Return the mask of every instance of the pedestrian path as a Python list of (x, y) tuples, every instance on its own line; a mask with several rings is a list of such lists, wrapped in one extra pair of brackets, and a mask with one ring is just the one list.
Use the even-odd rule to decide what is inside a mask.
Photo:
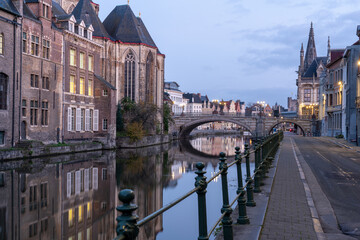
[(312, 217), (303, 183), (295, 157), (290, 137), (285, 137), (282, 144), (280, 154), (277, 165), (277, 168), (265, 218), (263, 227), (261, 231), (259, 239), (263, 240), (296, 239), (317, 239), (317, 235), (314, 228), (313, 218)]

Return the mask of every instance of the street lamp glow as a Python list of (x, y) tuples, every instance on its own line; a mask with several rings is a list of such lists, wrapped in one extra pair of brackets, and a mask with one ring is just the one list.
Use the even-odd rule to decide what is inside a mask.
[(339, 80), (338, 85), (342, 85), (342, 82), (340, 81)]

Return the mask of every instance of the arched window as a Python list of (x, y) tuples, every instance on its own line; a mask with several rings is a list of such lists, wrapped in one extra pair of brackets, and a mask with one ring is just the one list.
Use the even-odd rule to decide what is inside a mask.
[(135, 101), (135, 57), (133, 53), (131, 52), (130, 52), (126, 55), (125, 62), (124, 76), (125, 80), (124, 89), (125, 92), (124, 97), (126, 97), (134, 101)]
[(2, 73), (0, 73), (0, 110), (6, 110), (7, 108), (7, 94), (8, 76), (6, 74)]
[(148, 102), (152, 102), (153, 100), (153, 66), (152, 68), (153, 62), (153, 57), (151, 52), (150, 52), (147, 57), (146, 64), (146, 101)]
[(0, 33), (0, 55), (4, 55), (4, 37), (3, 33)]

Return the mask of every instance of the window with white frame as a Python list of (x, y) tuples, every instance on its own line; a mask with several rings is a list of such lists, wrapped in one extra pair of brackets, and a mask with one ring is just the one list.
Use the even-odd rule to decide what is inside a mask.
[(74, 32), (74, 23), (73, 22), (69, 22), (69, 31)]
[(2, 33), (0, 33), (0, 55), (4, 55), (4, 34)]

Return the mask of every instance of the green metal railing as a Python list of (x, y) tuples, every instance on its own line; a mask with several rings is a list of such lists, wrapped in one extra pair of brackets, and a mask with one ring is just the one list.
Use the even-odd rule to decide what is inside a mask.
[[(177, 199), (139, 221), (138, 216), (133, 213), (138, 208), (135, 204), (131, 204), (135, 197), (134, 192), (126, 188), (118, 193), (118, 198), (124, 204), (115, 208), (122, 214), (116, 218), (118, 223), (116, 228), (117, 234), (116, 240), (135, 240), (139, 232), (140, 227), (176, 205), (188, 197), (196, 192), (198, 196), (198, 217), (199, 233), (198, 240), (208, 240), (219, 224), (222, 223), (224, 240), (233, 240), (233, 235), (231, 214), (233, 210), (232, 207), (237, 201), (238, 205), (238, 213), (237, 224), (249, 224), (250, 220), (247, 216), (246, 207), (256, 207), (253, 194), (261, 192), (261, 187), (268, 171), (271, 165), (277, 150), (283, 138), (283, 133), (279, 132), (267, 137), (255, 140), (254, 148), (251, 152), (248, 144), (245, 145), (245, 151), (241, 155), (239, 146), (235, 148), (235, 160), (227, 165), (225, 153), (220, 153), (219, 171), (210, 179), (206, 180), (204, 168), (204, 163), (200, 162), (196, 164), (195, 188)], [(210, 231), (207, 230), (206, 199), (207, 185), (221, 175), (223, 204), (220, 217)], [(228, 186), (227, 177), (228, 169), (236, 164), (238, 186), (235, 199), (229, 204)], [(254, 174), (251, 176), (250, 167), (250, 156), (253, 153), (255, 157), (255, 167)], [(243, 184), (241, 164), (243, 159), (245, 159), (246, 167), (246, 176), (245, 184)]]

